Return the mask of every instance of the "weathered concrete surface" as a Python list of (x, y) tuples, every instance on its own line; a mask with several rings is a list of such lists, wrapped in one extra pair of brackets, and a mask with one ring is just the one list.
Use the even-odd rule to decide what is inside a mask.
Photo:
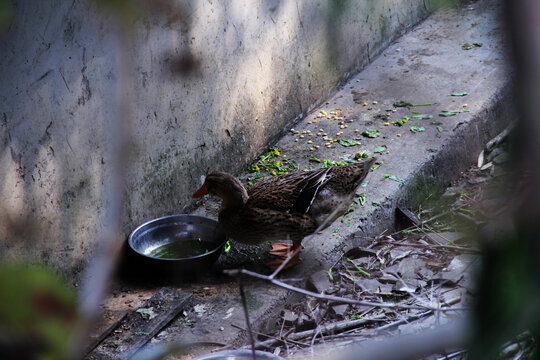
[[(475, 161), (484, 144), (506, 126), (512, 118), (510, 95), (510, 76), (504, 61), (505, 48), (501, 33), (501, 1), (480, 1), (461, 9), (443, 11), (431, 17), (387, 49), (363, 71), (349, 82), (325, 105), (313, 111), (303, 120), (293, 125), (294, 129), (316, 132), (315, 125), (322, 127), (331, 137), (337, 137), (336, 132), (343, 131), (342, 138), (357, 138), (362, 145), (345, 148), (339, 145), (327, 150), (320, 136), (300, 138), (291, 133), (277, 142), (283, 155), (298, 161), (300, 168), (320, 166), (307, 160), (314, 156), (324, 159), (338, 160), (365, 148), (371, 153), (376, 146), (387, 145), (389, 154), (378, 155), (384, 163), (368, 176), (369, 184), (358, 192), (367, 192), (366, 206), (353, 206), (353, 211), (313, 238), (304, 242), (303, 261), (283, 274), (284, 278), (301, 280), (293, 283), (301, 286), (309, 274), (329, 267), (337, 261), (345, 248), (370, 242), (368, 237), (392, 231), (394, 223), (394, 210), (397, 203), (415, 204), (416, 198), (446, 186)], [(191, 320), (190, 326), (184, 326), (185, 319), (180, 319), (156, 337), (155, 341), (186, 340), (215, 342), (225, 344), (244, 345), (249, 342), (246, 334), (232, 325), (245, 325), (234, 283), (219, 284), (202, 284), (189, 288), (197, 294), (206, 292), (209, 296), (197, 299), (196, 304), (212, 310), (200, 316), (189, 310), (186, 317)], [(275, 323), (277, 310), (282, 309), (284, 304), (298, 297), (276, 287), (248, 279), (247, 291), (255, 306), (251, 308), (250, 315), (255, 329), (262, 329)], [(427, 107), (398, 108), (395, 113), (389, 112), (391, 121), (399, 120), (403, 115), (414, 115), (413, 111), (433, 115), (433, 119), (410, 121), (402, 127), (386, 126), (380, 117), (399, 99), (416, 104), (434, 103)], [(345, 129), (340, 129), (338, 120), (315, 118), (322, 108), (328, 113), (337, 109), (353, 122)], [(355, 129), (363, 130), (367, 127), (379, 130), (382, 136), (374, 139), (367, 139), (355, 133)], [(440, 110), (460, 110), (471, 110), (452, 117), (438, 117)], [(207, 198), (206, 206), (198, 212), (213, 214), (216, 209), (215, 201)], [(461, 49), (465, 43), (483, 43), (470, 51)], [(416, 123), (426, 131), (413, 133), (408, 128)], [(469, 94), (464, 97), (452, 97), (448, 94), (464, 90)], [(404, 180), (404, 184), (383, 177), (386, 173)], [(243, 265), (239, 259), (237, 266), (256, 266), (258, 259)], [(309, 146), (320, 144), (319, 150), (309, 151)], [(308, 124), (313, 118), (318, 120), (316, 124)], [(251, 255), (255, 260), (261, 253)], [(441, 124), (431, 124), (435, 119)], [(305, 144), (309, 138), (313, 144)], [(365, 100), (369, 105), (363, 106)]]
[[(130, 139), (133, 145), (130, 164), (126, 164), (127, 175), (125, 233), (141, 222), (159, 216), (181, 212), (201, 178), (208, 170), (217, 168), (238, 171), (265, 145), (276, 140), (291, 119), (304, 117), (313, 107), (334, 92), (338, 84), (360, 69), (400, 34), (426, 16), (435, 0), (329, 1), (256, 1), (222, 2), (201, 1), (173, 2), (179, 6), (163, 15), (137, 20), (127, 47), (133, 64), (131, 96), (133, 100)], [(115, 118), (115, 96), (118, 74), (115, 64), (115, 39), (111, 16), (103, 16), (93, 1), (77, 0), (71, 1), (47, 0), (36, 2), (16, 1), (14, 21), (1, 39), (0, 78), (0, 253), (3, 259), (38, 258), (69, 271), (86, 262), (106, 218), (107, 193), (104, 186), (110, 174), (110, 143), (115, 141), (107, 127)], [(193, 57), (200, 67), (189, 76), (181, 76), (171, 70), (189, 62), (186, 53)]]

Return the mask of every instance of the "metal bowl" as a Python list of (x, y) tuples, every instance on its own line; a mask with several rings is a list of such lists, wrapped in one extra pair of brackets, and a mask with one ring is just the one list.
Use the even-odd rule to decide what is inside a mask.
[[(251, 360), (253, 359), (251, 350), (230, 350), (228, 351), (223, 351), (197, 357), (191, 360)], [(271, 353), (256, 350), (255, 360), (283, 360), (283, 358), (278, 356)]]
[(138, 255), (136, 260), (147, 270), (159, 271), (163, 275), (170, 275), (191, 277), (203, 273), (210, 269), (218, 258), (227, 239), (226, 235), (221, 231), (216, 220), (206, 217), (194, 215), (179, 214), (159, 218), (146, 222), (135, 229), (128, 238), (128, 246)]

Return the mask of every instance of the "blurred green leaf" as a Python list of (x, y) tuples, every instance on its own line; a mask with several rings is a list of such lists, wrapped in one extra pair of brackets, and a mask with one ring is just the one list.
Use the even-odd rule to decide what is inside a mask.
[(460, 109), (458, 110), (442, 110), (439, 114), (439, 116), (446, 117), (454, 116), (461, 113), (465, 112), (469, 112), (469, 110), (467, 109)]
[(363, 135), (370, 138), (375, 138), (380, 136), (380, 131), (375, 129), (366, 128), (362, 134)]
[[(11, 339), (13, 343), (28, 343), (27, 351), (31, 351), (35, 345), (34, 351), (39, 351), (39, 355), (35, 354), (31, 357), (42, 359), (59, 359), (66, 350), (68, 340), (73, 330), (77, 318), (75, 290), (56, 273), (51, 269), (44, 266), (21, 264), (5, 264), (0, 266), (0, 325), (0, 336), (4, 339)], [(21, 354), (21, 358), (32, 355), (26, 354)]]
[(450, 96), (464, 96), (468, 95), (468, 93), (463, 91), (456, 91), (458, 92), (454, 92), (450, 94), (448, 95)]

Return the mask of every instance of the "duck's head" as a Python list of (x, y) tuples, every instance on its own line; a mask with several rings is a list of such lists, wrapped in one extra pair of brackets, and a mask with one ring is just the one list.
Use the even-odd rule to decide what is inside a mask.
[(208, 175), (207, 175), (203, 184), (192, 196), (194, 198), (201, 198), (203, 195), (212, 194), (219, 196), (223, 201), (223, 205), (225, 207), (242, 205), (246, 203), (248, 198), (247, 192), (241, 182), (231, 175), (223, 172), (214, 172)]

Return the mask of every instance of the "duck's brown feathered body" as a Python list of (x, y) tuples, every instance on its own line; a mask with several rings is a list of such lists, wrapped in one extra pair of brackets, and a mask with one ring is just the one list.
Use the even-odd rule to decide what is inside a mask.
[(253, 244), (269, 240), (291, 240), (298, 245), (304, 237), (313, 233), (321, 226), (326, 227), (345, 212), (352, 201), (358, 187), (366, 177), (375, 159), (365, 161), (343, 166), (338, 166), (305, 172), (300, 172), (268, 178), (257, 182), (247, 192), (241, 182), (228, 173), (215, 172), (208, 175), (203, 186), (193, 196), (198, 197), (209, 192), (220, 196), (223, 200), (219, 215), (219, 222), (228, 236), (237, 241)]

